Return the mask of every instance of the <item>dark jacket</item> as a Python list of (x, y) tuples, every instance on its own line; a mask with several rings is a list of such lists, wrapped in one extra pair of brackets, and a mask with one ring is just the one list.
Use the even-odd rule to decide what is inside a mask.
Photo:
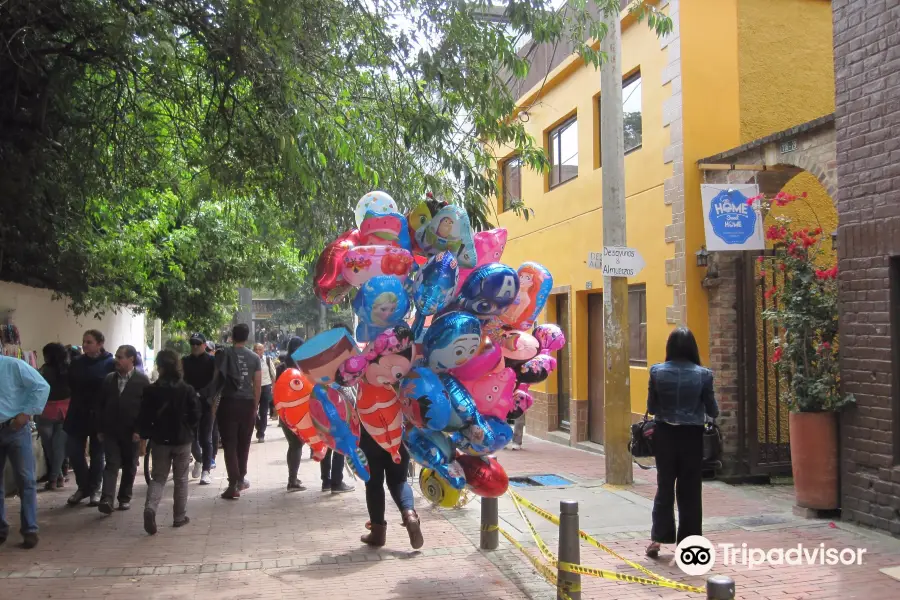
[(182, 357), (183, 375), (184, 382), (194, 388), (201, 395), (203, 402), (203, 409), (208, 410), (210, 406), (209, 399), (202, 396), (205, 389), (212, 382), (215, 371), (215, 357), (205, 353), (203, 355), (195, 356), (190, 354)]
[(144, 396), (138, 421), (138, 429), (142, 438), (149, 439), (158, 444), (178, 446), (192, 443), (195, 430), (200, 420), (201, 410), (197, 392), (189, 385), (182, 381), (158, 380), (144, 390)]
[(70, 435), (82, 437), (95, 434), (100, 412), (101, 396), (104, 377), (115, 370), (113, 355), (108, 352), (104, 351), (98, 357), (94, 358), (83, 355), (74, 360), (69, 370), (69, 381), (71, 388), (71, 400), (63, 429)]
[(650, 370), (647, 411), (654, 416), (656, 421), (680, 425), (704, 425), (707, 415), (712, 418), (718, 417), (719, 411), (713, 388), (713, 374), (709, 369), (687, 362), (668, 362), (653, 365)]
[(64, 420), (67, 413), (70, 402), (71, 392), (68, 373), (64, 372), (62, 376), (58, 370), (46, 364), (39, 369), (41, 374), (50, 386), (50, 390), (47, 402), (40, 418), (50, 421), (57, 421)]
[(134, 369), (122, 392), (118, 391), (119, 376), (117, 371), (107, 375), (103, 383), (102, 403), (97, 428), (100, 433), (119, 439), (129, 439), (137, 430), (137, 420), (140, 410), (144, 391), (150, 384), (148, 377), (143, 373)]

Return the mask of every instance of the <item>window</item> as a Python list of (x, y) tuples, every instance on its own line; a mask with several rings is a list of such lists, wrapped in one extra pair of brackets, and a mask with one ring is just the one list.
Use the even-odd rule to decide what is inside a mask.
[[(624, 150), (625, 154), (640, 148), (642, 144), (642, 100), (641, 77), (639, 72), (623, 80), (623, 120)], [(599, 132), (600, 115), (602, 96), (598, 98), (597, 113), (598, 130)], [(599, 168), (601, 164), (600, 155), (600, 149), (598, 146), (597, 151), (598, 160), (595, 161), (595, 168)]]
[(517, 157), (513, 157), (503, 162), (502, 169), (502, 176), (501, 185), (503, 197), (503, 212), (511, 209), (513, 203), (521, 199), (521, 160)]
[(552, 130), (549, 135), (551, 172), (550, 177), (550, 189), (577, 177), (578, 173), (578, 149), (577, 118), (573, 117)]
[(646, 366), (647, 360), (646, 289), (644, 285), (630, 287), (628, 299), (629, 305), (629, 344), (630, 364), (638, 366)]
[(627, 153), (641, 147), (642, 143), (642, 128), (641, 79), (639, 72), (623, 81), (623, 113), (624, 135), (624, 151)]

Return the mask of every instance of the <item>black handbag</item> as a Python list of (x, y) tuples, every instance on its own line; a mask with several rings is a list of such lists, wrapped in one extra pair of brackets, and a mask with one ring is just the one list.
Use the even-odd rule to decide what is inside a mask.
[(715, 463), (720, 460), (722, 451), (722, 434), (717, 424), (713, 421), (704, 424), (703, 447), (703, 463)]
[(631, 424), (631, 438), (629, 442), (629, 450), (634, 458), (654, 457), (653, 439), (656, 423), (652, 420), (648, 420), (648, 413), (645, 413), (641, 421)]

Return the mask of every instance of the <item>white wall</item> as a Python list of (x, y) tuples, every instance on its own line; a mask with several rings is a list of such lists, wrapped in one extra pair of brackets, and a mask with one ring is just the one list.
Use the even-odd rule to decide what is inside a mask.
[(37, 351), (39, 365), (42, 361), (41, 350), (46, 343), (55, 342), (71, 345), (81, 345), (83, 332), (88, 329), (96, 329), (102, 332), (106, 339), (105, 346), (107, 350), (114, 353), (118, 345), (131, 344), (146, 357), (145, 314), (135, 314), (128, 309), (121, 308), (117, 312), (107, 311), (101, 319), (95, 319), (88, 315), (77, 317), (66, 309), (67, 303), (65, 299), (53, 300), (53, 291), (0, 281), (0, 323), (9, 313), (19, 330), (23, 350)]

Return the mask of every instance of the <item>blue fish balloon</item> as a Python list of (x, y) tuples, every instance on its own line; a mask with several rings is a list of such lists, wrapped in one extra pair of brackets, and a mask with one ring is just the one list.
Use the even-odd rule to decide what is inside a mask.
[(489, 263), (473, 270), (463, 284), (457, 297), (450, 307), (454, 310), (460, 310), (470, 312), (483, 320), (503, 313), (516, 299), (519, 293), (519, 276), (513, 268), (499, 263)]
[(411, 458), (424, 467), (431, 469), (448, 482), (454, 489), (463, 489), (466, 484), (463, 468), (454, 460), (455, 454), (454, 447), (443, 433), (435, 431), (425, 431), (412, 427), (407, 427), (404, 433), (403, 440)]
[(313, 387), (313, 394), (318, 402), (310, 406), (311, 416), (317, 428), (323, 430), (333, 441), (335, 450), (348, 458), (355, 473), (364, 481), (369, 481), (369, 471), (366, 457), (359, 448), (359, 422), (352, 402), (353, 398), (343, 396), (344, 390), (338, 390), (324, 387), (318, 384)]

